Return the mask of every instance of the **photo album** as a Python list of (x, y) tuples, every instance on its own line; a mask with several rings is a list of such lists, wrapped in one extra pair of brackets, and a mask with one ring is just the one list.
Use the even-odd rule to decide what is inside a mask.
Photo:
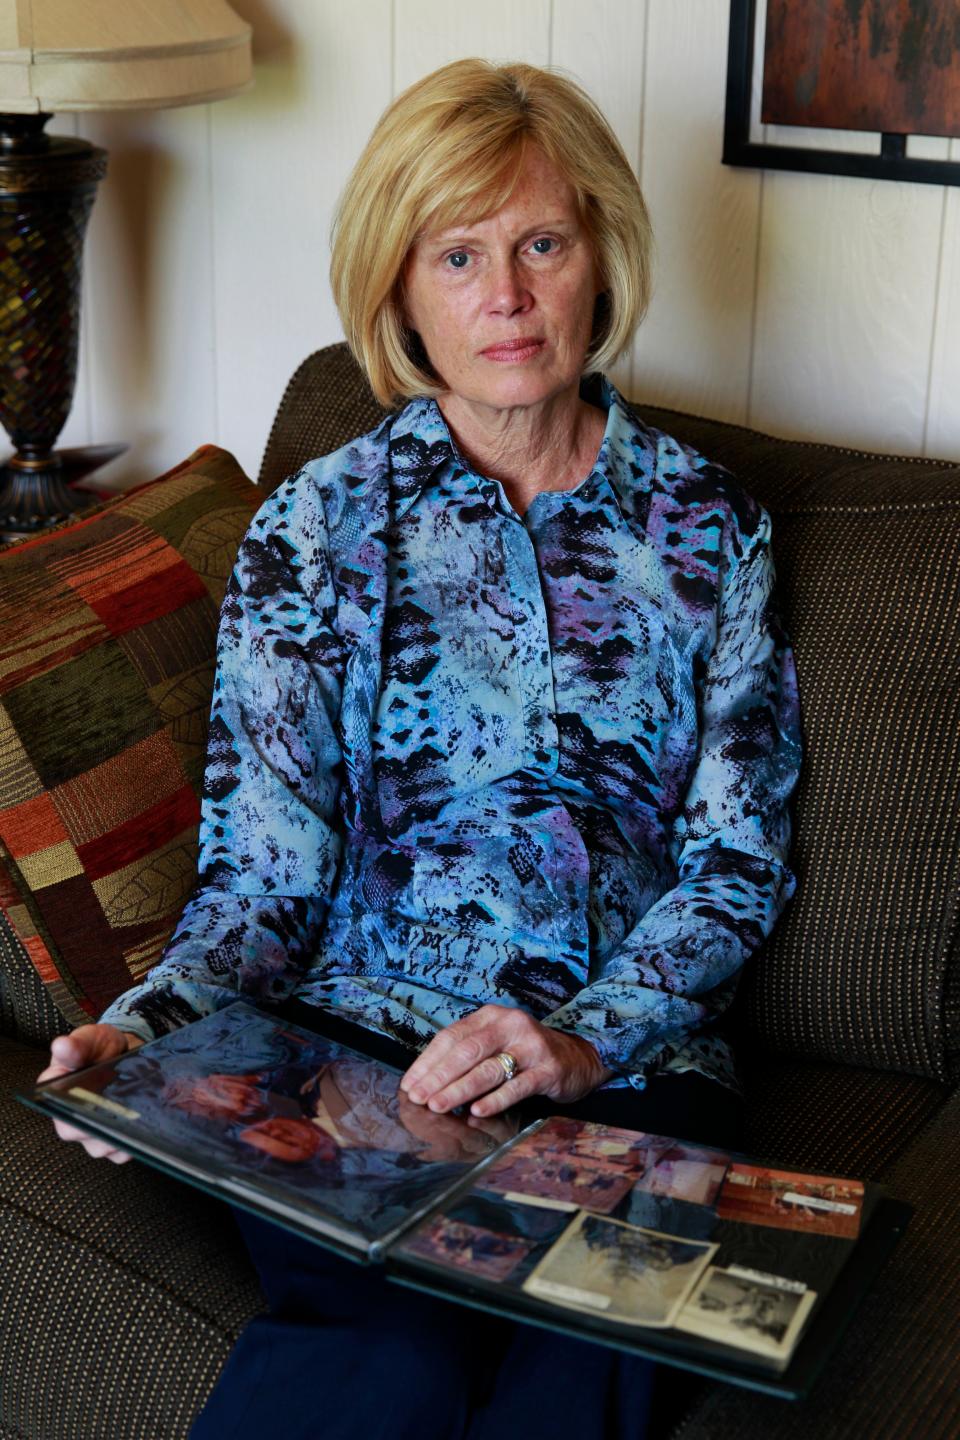
[(238, 1002), (117, 1058), (43, 1083), (19, 1098), (37, 1110), (70, 1121), (164, 1171), (362, 1262), (384, 1264), (389, 1278), (441, 1296), (787, 1397), (804, 1395), (871, 1279), (907, 1224), (909, 1208), (856, 1179), (789, 1172), (704, 1145), (557, 1115), (525, 1121), (522, 1108), (483, 1120), (462, 1109), (439, 1115), (406, 1099), (398, 1083), (412, 1055), (379, 1038), (312, 1009), (310, 1028), (264, 1007)]

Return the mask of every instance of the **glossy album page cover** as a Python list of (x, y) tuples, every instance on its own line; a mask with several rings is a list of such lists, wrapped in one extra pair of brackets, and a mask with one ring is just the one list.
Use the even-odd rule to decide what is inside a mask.
[(46, 1082), (23, 1098), (110, 1139), (135, 1156), (360, 1259), (374, 1259), (389, 1240), (428, 1209), (516, 1131), (517, 1122), (437, 1115), (411, 1103), (398, 1088), (400, 1070), (241, 1001), (114, 1060)]

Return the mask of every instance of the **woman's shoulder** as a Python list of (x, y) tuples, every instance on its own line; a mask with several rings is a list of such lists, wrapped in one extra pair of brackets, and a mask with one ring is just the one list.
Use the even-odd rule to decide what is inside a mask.
[(714, 524), (732, 538), (735, 549), (761, 534), (769, 532), (770, 518), (764, 506), (726, 465), (699, 450), (695, 445), (655, 425), (645, 418), (641, 408), (629, 405), (631, 416), (648, 466), (651, 501), (650, 513), (659, 515), (668, 527), (702, 531)]
[(308, 460), (278, 486), (271, 499), (278, 497), (281, 504), (322, 497), (327, 508), (336, 512), (347, 499), (361, 499), (385, 477), (388, 465), (389, 440), (392, 416), (387, 416), (368, 432), (353, 438), (335, 450)]
[(285, 534), (292, 538), (315, 534), (322, 528), (330, 536), (343, 527), (348, 516), (372, 501), (375, 507), (388, 471), (388, 452), (391, 416), (387, 417), (373, 429), (352, 439), (334, 451), (308, 460), (282, 481), (265, 500), (253, 517), (251, 533)]

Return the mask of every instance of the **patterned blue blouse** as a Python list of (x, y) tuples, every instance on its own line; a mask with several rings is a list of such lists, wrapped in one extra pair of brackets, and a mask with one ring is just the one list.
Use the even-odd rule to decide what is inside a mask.
[(239, 554), (222, 611), (204, 800), (199, 883), (160, 962), (100, 1017), (150, 1039), (237, 999), (304, 999), (415, 1046), (486, 1001), (524, 1008), (548, 1025), (586, 1036), (623, 1084), (642, 1086), (654, 1071), (692, 1069), (735, 1085), (732, 1058), (714, 1023), (729, 1004), (743, 962), (769, 932), (797, 884), (787, 862), (791, 798), (800, 765), (800, 723), (794, 658), (771, 602), (770, 516), (722, 468), (635, 417), (614, 387), (596, 377), (584, 393), (608, 413), (596, 467), (574, 490), (540, 492), (521, 518), (498, 481), (478, 476), (459, 455), (436, 402), (418, 399), (370, 433), (285, 481), (255, 516)]

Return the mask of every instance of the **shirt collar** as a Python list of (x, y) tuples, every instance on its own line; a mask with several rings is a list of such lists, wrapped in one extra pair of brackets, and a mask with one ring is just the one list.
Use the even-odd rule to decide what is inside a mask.
[[(502, 486), (472, 471), (458, 451), (437, 401), (431, 398), (415, 398), (389, 422), (389, 459), (397, 498), (395, 516), (398, 520), (424, 492), (434, 487), (461, 488), (495, 508), (503, 509)], [(580, 386), (583, 397), (606, 411), (607, 419), (604, 435), (593, 471), (576, 488), (577, 498), (584, 499), (605, 484), (611, 489), (622, 516), (633, 516), (641, 510), (637, 497), (649, 491), (657, 467), (657, 437), (632, 410), (622, 395), (605, 376), (594, 374), (586, 377)], [(558, 497), (568, 492), (554, 492)]]

